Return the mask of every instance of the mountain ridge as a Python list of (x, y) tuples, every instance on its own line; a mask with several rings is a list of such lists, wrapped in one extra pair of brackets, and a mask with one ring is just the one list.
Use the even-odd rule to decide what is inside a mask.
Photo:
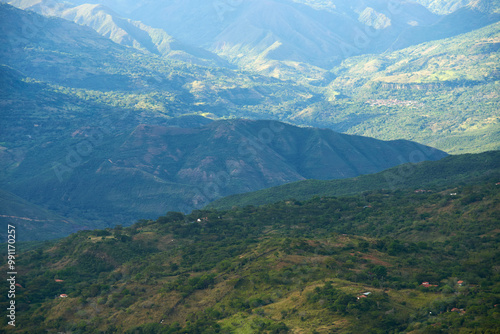
[(109, 8), (103, 5), (86, 3), (77, 6), (66, 2), (56, 2), (52, 0), (15, 0), (6, 2), (24, 10), (30, 10), (38, 13), (42, 15), (59, 17), (78, 24), (90, 27), (101, 35), (110, 39), (116, 43), (137, 49), (143, 52), (147, 52), (186, 62), (196, 63), (200, 65), (211, 66), (231, 67), (231, 65), (216, 55), (206, 50), (181, 43), (161, 29), (156, 29), (146, 25), (141, 22), (122, 17)]
[[(299, 125), (331, 128), (336, 131), (387, 139), (405, 138), (440, 148), (452, 153), (476, 152), (498, 149), (496, 76), (494, 63), (498, 24), (494, 24), (467, 34), (435, 42), (430, 42), (380, 55), (352, 57), (329, 72), (308, 66), (287, 62), (285, 67), (309, 71), (310, 77), (286, 75), (280, 80), (253, 73), (195, 65), (167, 60), (154, 55), (147, 56), (131, 49), (108, 44), (102, 39), (104, 51), (94, 50), (104, 62), (92, 59), (92, 54), (78, 47), (65, 48), (44, 37), (25, 43), (26, 37), (21, 34), (14, 36), (19, 23), (11, 22), (2, 29), (7, 29), (6, 53), (2, 55), (8, 65), (36, 79), (58, 84), (57, 90), (74, 97), (113, 107), (120, 106), (140, 118), (147, 116), (148, 121), (186, 114), (196, 114), (213, 119), (228, 118), (273, 118)], [(280, 77), (282, 66), (277, 63), (268, 68), (266, 59), (258, 63)], [(46, 26), (47, 30), (63, 39), (71, 38)], [(13, 41), (24, 48), (8, 49)], [(449, 110), (451, 116), (447, 117), (440, 110)], [(37, 17), (34, 22), (44, 22), (44, 17)], [(31, 29), (42, 32), (36, 24)], [(25, 47), (32, 48), (27, 53)]]
[[(140, 125), (129, 131), (123, 131), (120, 135), (106, 136), (99, 145), (91, 145), (89, 140), (98, 140), (94, 130), (81, 128), (71, 140), (57, 144), (46, 145), (43, 152), (44, 158), (39, 157), (40, 153), (30, 151), (20, 165), (9, 173), (7, 187), (23, 198), (46, 207), (53, 207), (56, 212), (68, 212), (69, 216), (90, 220), (92, 226), (104, 225), (106, 220), (125, 223), (140, 217), (151, 218), (157, 217), (167, 211), (181, 211), (186, 212), (202, 207), (211, 201), (225, 195), (250, 191), (308, 178), (342, 178), (375, 172), (410, 161), (436, 160), (447, 156), (444, 152), (405, 140), (385, 142), (369, 138), (340, 134), (327, 129), (300, 128), (272, 121), (229, 120), (212, 122), (199, 128), (182, 128), (157, 125)], [(79, 154), (84, 146), (93, 148), (90, 154)], [(68, 152), (61, 153), (60, 146), (68, 146)], [(92, 220), (98, 215), (102, 217), (97, 221)], [(35, 168), (36, 160), (40, 165)]]
[(448, 188), (450, 183), (460, 183), (465, 184), (489, 180), (493, 183), (495, 177), (500, 178), (500, 150), (476, 154), (452, 155), (437, 161), (403, 165), (398, 167), (388, 169), (378, 173), (341, 180), (322, 181), (318, 180), (308, 180), (295, 182), (254, 192), (233, 195), (216, 200), (208, 205), (207, 208), (222, 209), (229, 209), (235, 206), (244, 207), (250, 205), (263, 205), (291, 199), (300, 200), (307, 200), (314, 197), (333, 196), (342, 196), (358, 194), (364, 191), (387, 189), (394, 191), (400, 189), (427, 192), (426, 188), (431, 188), (433, 193), (437, 189)]

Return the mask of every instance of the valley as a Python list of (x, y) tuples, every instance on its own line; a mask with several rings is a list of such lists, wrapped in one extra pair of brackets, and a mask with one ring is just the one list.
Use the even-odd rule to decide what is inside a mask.
[(500, 2), (496, 0), (167, 0), (163, 1), (95, 0), (1, 0), (0, 11), (0, 239), (6, 256), (0, 270), (9, 275), (0, 288), (0, 333), (125, 333), (129, 334), (296, 333), (412, 333), (498, 333), (500, 294), (499, 276), (500, 186)]

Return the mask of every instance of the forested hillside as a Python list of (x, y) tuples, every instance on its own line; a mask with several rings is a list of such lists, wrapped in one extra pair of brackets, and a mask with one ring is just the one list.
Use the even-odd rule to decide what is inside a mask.
[[(12, 333), (70, 332), (75, 333), (244, 333), (362, 333), (453, 333), (472, 332), (495, 333), (499, 319), (500, 288), (498, 232), (500, 228), (499, 186), (493, 179), (485, 182), (463, 186), (452, 184), (444, 192), (427, 188), (425, 192), (403, 191), (372, 191), (351, 197), (317, 197), (308, 201), (285, 201), (256, 208), (251, 206), (227, 211), (203, 210), (186, 215), (171, 212), (155, 221), (143, 220), (128, 228), (116, 227), (111, 229), (79, 232), (53, 244), (19, 255), (16, 303), (18, 310), (15, 328), (7, 328)], [(5, 284), (0, 287), (2, 296), (7, 293)], [(8, 321), (4, 316), (1, 321), (5, 330)], [(2, 300), (0, 307), (7, 308), (6, 301)]]

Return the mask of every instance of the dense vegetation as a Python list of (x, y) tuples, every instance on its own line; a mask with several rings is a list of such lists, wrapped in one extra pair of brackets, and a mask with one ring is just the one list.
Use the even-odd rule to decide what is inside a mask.
[[(17, 292), (18, 316), (14, 332), (33, 333), (71, 331), (75, 333), (234, 333), (285, 333), (300, 330), (306, 333), (401, 333), (494, 333), (498, 330), (500, 294), (499, 259), (500, 188), (493, 179), (478, 183), (466, 185), (452, 184), (444, 191), (430, 188), (417, 193), (412, 190), (370, 191), (353, 197), (316, 197), (307, 201), (290, 200), (258, 207), (248, 206), (227, 211), (203, 210), (188, 214), (170, 212), (155, 221), (143, 220), (127, 228), (117, 227), (104, 230), (81, 231), (54, 244), (19, 255)], [(0, 293), (4, 296), (6, 287), (2, 284)], [(6, 301), (1, 301), (0, 307), (6, 309)], [(2, 326), (6, 329), (6, 319), (2, 319)], [(68, 298), (57, 297), (64, 292)]]

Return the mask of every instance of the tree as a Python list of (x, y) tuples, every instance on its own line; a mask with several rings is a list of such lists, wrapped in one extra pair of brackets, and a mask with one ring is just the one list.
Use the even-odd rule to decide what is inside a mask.
[(373, 268), (373, 273), (379, 278), (385, 278), (387, 275), (387, 268), (381, 265), (378, 265)]

